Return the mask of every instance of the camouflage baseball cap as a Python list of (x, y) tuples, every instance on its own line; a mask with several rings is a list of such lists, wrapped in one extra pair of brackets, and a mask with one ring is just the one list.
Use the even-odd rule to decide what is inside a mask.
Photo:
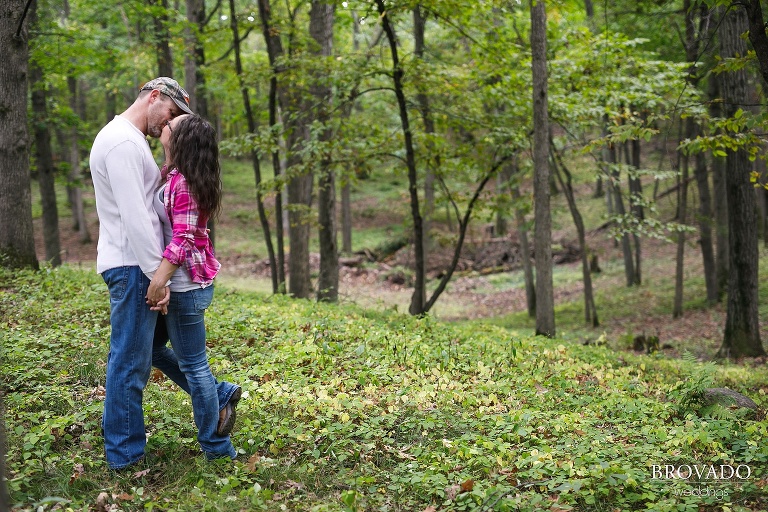
[(149, 90), (158, 90), (163, 94), (171, 98), (178, 107), (184, 112), (191, 114), (193, 113), (189, 107), (189, 94), (180, 86), (178, 82), (171, 78), (167, 77), (158, 77), (148, 82), (141, 87), (140, 91)]

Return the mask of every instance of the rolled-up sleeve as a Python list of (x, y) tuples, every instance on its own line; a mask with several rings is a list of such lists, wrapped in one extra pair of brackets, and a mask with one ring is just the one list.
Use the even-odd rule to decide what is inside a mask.
[(187, 181), (180, 175), (175, 187), (169, 187), (169, 200), (171, 217), (173, 221), (173, 234), (172, 239), (162, 255), (173, 264), (188, 267), (187, 261), (194, 259), (195, 249), (195, 235), (199, 218), (198, 205), (190, 193)]

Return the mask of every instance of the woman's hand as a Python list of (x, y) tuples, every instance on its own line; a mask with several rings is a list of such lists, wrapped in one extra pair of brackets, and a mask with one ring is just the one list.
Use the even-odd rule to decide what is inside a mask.
[(176, 270), (178, 266), (171, 263), (164, 257), (159, 267), (155, 272), (151, 281), (146, 295), (147, 303), (152, 311), (159, 311), (163, 314), (167, 314), (168, 306), (170, 299), (170, 295), (169, 280)]

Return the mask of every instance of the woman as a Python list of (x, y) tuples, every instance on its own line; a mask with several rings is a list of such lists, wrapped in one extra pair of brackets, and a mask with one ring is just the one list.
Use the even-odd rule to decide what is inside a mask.
[[(155, 195), (155, 208), (163, 225), (166, 248), (161, 265), (155, 273), (147, 293), (147, 302), (154, 306), (164, 297), (169, 279), (171, 296), (166, 315), (159, 317), (155, 334), (152, 363), (191, 395), (194, 419), (198, 429), (198, 440), (207, 458), (211, 459), (237, 456), (229, 436), (236, 418), (235, 407), (241, 396), (242, 388), (227, 382), (217, 382), (211, 372), (207, 357), (204, 315), (213, 298), (213, 281), (220, 268), (208, 236), (207, 221), (218, 214), (221, 202), (221, 184), (216, 135), (210, 124), (197, 115), (181, 115), (166, 123), (160, 137), (166, 156), (166, 164), (163, 168), (161, 186)], [(170, 337), (172, 349), (166, 345)]]

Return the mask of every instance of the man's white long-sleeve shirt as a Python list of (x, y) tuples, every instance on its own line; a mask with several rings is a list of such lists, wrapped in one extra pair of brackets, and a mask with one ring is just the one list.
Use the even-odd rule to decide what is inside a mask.
[(150, 279), (161, 263), (163, 248), (163, 237), (162, 226), (153, 208), (153, 194), (160, 181), (160, 173), (144, 134), (129, 121), (118, 115), (100, 131), (94, 141), (90, 155), (90, 165), (96, 199), (96, 206), (100, 224), (97, 251), (97, 272), (101, 273), (112, 268), (124, 266), (138, 266)]

